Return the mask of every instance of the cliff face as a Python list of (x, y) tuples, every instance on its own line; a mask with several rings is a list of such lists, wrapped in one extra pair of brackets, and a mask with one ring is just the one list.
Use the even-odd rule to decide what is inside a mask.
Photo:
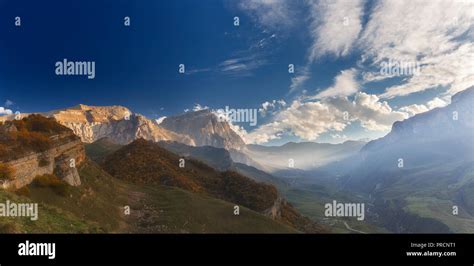
[(1, 184), (3, 188), (15, 190), (31, 183), (36, 176), (47, 174), (54, 174), (72, 186), (79, 186), (81, 183), (80, 177), (77, 170), (77, 166), (84, 162), (86, 157), (84, 147), (80, 139), (71, 132), (55, 135), (50, 137), (53, 144), (52, 148), (40, 153), (31, 152), (18, 159), (2, 162), (14, 169), (14, 175), (13, 180), (5, 181)]
[(120, 106), (97, 107), (95, 106), (79, 105), (72, 108), (50, 112), (45, 114), (56, 119), (61, 124), (71, 129), (83, 142), (90, 143), (94, 142), (102, 138), (106, 137), (119, 144), (127, 144), (139, 138), (155, 141), (168, 140), (177, 141), (191, 145), (195, 143), (187, 136), (178, 134), (162, 128), (154, 121), (148, 119), (142, 115), (134, 114), (127, 108)]
[(241, 137), (233, 131), (227, 122), (219, 121), (218, 117), (209, 110), (200, 110), (202, 111), (188, 112), (182, 115), (171, 117), (164, 119), (160, 126), (171, 131), (190, 136), (194, 141), (197, 146), (205, 146), (207, 145), (219, 148), (232, 149), (240, 150), (245, 144)]

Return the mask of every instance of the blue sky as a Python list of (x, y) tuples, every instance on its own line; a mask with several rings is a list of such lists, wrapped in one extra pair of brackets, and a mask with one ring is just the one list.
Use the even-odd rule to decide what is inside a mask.
[[(157, 1), (10, 1), (0, 0), (0, 107), (0, 112), (36, 112), (69, 107), (80, 103), (91, 105), (122, 105), (151, 118), (174, 115), (199, 105), (213, 109), (228, 107), (260, 109), (257, 127), (243, 123), (238, 130), (247, 142), (278, 144), (290, 141), (342, 142), (349, 139), (374, 138), (387, 134), (393, 122), (449, 103), (450, 95), (474, 85), (473, 60), (472, 1), (361, 1), (357, 0), (315, 1), (246, 0), (242, 1), (195, 0)], [(63, 59), (96, 62), (96, 77), (92, 80), (79, 76), (56, 76), (54, 64)], [(381, 75), (381, 66), (390, 61), (418, 64), (418, 75)], [(131, 27), (125, 27), (122, 22), (125, 16), (131, 17)], [(185, 64), (186, 73), (178, 73), (178, 64)], [(21, 16), (21, 28), (14, 25), (16, 16)], [(288, 64), (295, 64), (295, 73), (288, 73)], [(233, 25), (236, 15), (241, 25)], [(343, 118), (345, 111), (349, 117)]]

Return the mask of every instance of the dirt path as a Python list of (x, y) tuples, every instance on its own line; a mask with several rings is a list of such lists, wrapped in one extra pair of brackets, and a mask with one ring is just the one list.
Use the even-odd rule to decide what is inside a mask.
[(366, 232), (360, 231), (352, 228), (348, 225), (346, 221), (343, 222), (346, 228), (351, 231), (354, 232), (362, 234), (366, 234)]

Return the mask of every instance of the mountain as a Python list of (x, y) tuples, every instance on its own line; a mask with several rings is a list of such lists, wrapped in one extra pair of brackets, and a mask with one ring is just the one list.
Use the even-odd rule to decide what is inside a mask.
[(174, 140), (189, 144), (194, 145), (193, 141), (189, 137), (174, 133), (159, 126), (156, 122), (141, 115), (132, 113), (129, 109), (121, 106), (110, 106), (104, 107), (81, 105), (62, 110), (52, 111), (44, 114), (53, 117), (61, 124), (73, 130), (74, 133), (81, 138), (83, 142), (90, 143), (105, 137), (109, 138), (115, 142), (121, 144), (127, 144), (138, 138), (142, 138), (155, 141), (164, 140)]
[(108, 155), (114, 152), (124, 146), (116, 143), (111, 139), (107, 137), (104, 137), (92, 143), (85, 144), (85, 150), (87, 154), (90, 159), (96, 162), (100, 162)]
[(169, 117), (165, 118), (159, 126), (179, 134), (190, 136), (193, 139), (196, 146), (211, 146), (219, 148), (234, 149), (240, 150), (245, 144), (241, 137), (233, 130), (227, 122), (219, 121), (217, 116), (207, 109), (194, 112), (187, 112), (181, 115)]
[(107, 157), (102, 165), (107, 172), (120, 179), (138, 184), (149, 185), (161, 185), (177, 187), (191, 192), (209, 196), (237, 204), (258, 212), (264, 213), (276, 220), (291, 226), (301, 231), (310, 232), (322, 232), (326, 230), (296, 212), (293, 207), (280, 197), (278, 191), (273, 185), (256, 182), (249, 178), (233, 171), (227, 171), (221, 172), (203, 163), (190, 158), (186, 159), (184, 166), (180, 167), (180, 156), (170, 152), (156, 143), (139, 139), (113, 153)]
[[(291, 168), (307, 170), (317, 168), (325, 165), (331, 162), (342, 160), (353, 155), (358, 153), (361, 148), (365, 145), (365, 142), (359, 141), (347, 141), (340, 144), (319, 143), (311, 142), (303, 142), (299, 143), (291, 142), (285, 144), (281, 146), (272, 146), (248, 145), (241, 151), (259, 164), (264, 166), (272, 172), (284, 169), (291, 169)], [(292, 162), (292, 167), (290, 164)]]
[(181, 143), (168, 141), (162, 141), (157, 144), (170, 151), (183, 157), (192, 158), (203, 162), (220, 171), (224, 171), (228, 170), (235, 171), (249, 177), (258, 182), (263, 182), (275, 185), (278, 187), (284, 187), (288, 185), (283, 179), (271, 175), (255, 167), (235, 161), (232, 155), (232, 151), (239, 152), (234, 150), (229, 151), (223, 148), (217, 148), (210, 146), (198, 146), (198, 147), (186, 145)]
[[(403, 121), (394, 123), (391, 132), (384, 137), (367, 143), (358, 155), (350, 158), (351, 163), (336, 164), (334, 168), (345, 169), (345, 176), (340, 180), (343, 189), (367, 194), (374, 202), (379, 218), (387, 227), (396, 232), (474, 232), (474, 162), (474, 87), (453, 96), (450, 105), (416, 115)], [(453, 205), (458, 209), (459, 213), (453, 216)], [(392, 214), (399, 214), (395, 218)]]
[[(415, 170), (421, 168), (433, 167), (433, 168), (451, 164), (468, 163), (474, 160), (474, 110), (473, 106), (474, 98), (474, 87), (454, 95), (450, 105), (432, 110), (393, 124), (391, 132), (384, 137), (370, 142), (361, 149), (360, 156), (362, 161), (358, 167), (359, 179), (363, 176), (373, 176), (372, 172), (381, 172), (405, 170)], [(400, 160), (403, 160), (403, 167), (399, 167)]]
[[(123, 147), (106, 138), (101, 139), (95, 142), (96, 147), (89, 146), (85, 149), (82, 141), (68, 128), (59, 124), (55, 119), (33, 114), (18, 120), (7, 121), (0, 123), (0, 202), (35, 202), (41, 211), (38, 219), (33, 222), (27, 218), (8, 218), (0, 219), (0, 233), (195, 233), (294, 233), (301, 232), (287, 222), (294, 219), (294, 213), (289, 205), (279, 199), (273, 188), (267, 185), (259, 185), (235, 173), (227, 173), (219, 183), (230, 191), (221, 191), (235, 202), (242, 202), (239, 216), (234, 215), (234, 204), (204, 193), (196, 193), (191, 191), (152, 182), (146, 184), (119, 179), (110, 175), (86, 156), (94, 155), (98, 158), (105, 154), (109, 154)], [(312, 232), (308, 226), (314, 225), (301, 217), (295, 220), (297, 226)], [(163, 165), (139, 165), (146, 169), (171, 169), (166, 164), (166, 159), (162, 159)], [(211, 173), (205, 187), (211, 191), (217, 183)], [(191, 181), (187, 183), (185, 175), (181, 177), (173, 176), (169, 179), (183, 180), (182, 185), (194, 183), (198, 186), (205, 184)], [(196, 163), (197, 169), (213, 169), (207, 166)], [(158, 158), (168, 158), (169, 153), (157, 153)], [(132, 159), (134, 163), (143, 159), (138, 156), (138, 160)], [(262, 211), (254, 211), (244, 206), (246, 206)], [(71, 166), (71, 158), (76, 162)], [(274, 218), (280, 213), (278, 221)]]

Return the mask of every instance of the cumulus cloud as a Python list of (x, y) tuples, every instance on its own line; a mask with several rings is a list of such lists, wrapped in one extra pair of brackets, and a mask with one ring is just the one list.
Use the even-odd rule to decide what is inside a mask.
[(203, 106), (200, 104), (196, 103), (193, 107), (192, 109), (185, 109), (184, 112), (195, 111), (193, 112), (209, 109), (209, 107), (207, 106)]
[(349, 96), (355, 93), (359, 90), (359, 85), (355, 78), (357, 71), (354, 69), (347, 69), (349, 70), (344, 70), (335, 78), (333, 86), (329, 88), (322, 91), (315, 96), (315, 98), (322, 98), (338, 96)]
[(0, 115), (11, 115), (13, 113), (12, 110), (4, 108), (5, 107), (0, 107)]
[(408, 117), (407, 113), (393, 110), (386, 101), (382, 101), (376, 95), (372, 95), (361, 92), (357, 92), (353, 100), (349, 100), (347, 96), (341, 96), (326, 98), (319, 101), (309, 101), (295, 100), (286, 108), (276, 113), (270, 122), (259, 127), (245, 136), (245, 140), (251, 143), (264, 143), (274, 139), (278, 139), (286, 134), (290, 134), (306, 140), (313, 141), (317, 139), (322, 133), (329, 132), (342, 132), (347, 126), (353, 122), (358, 121), (363, 128), (373, 131), (387, 131), (391, 129), (392, 124), (396, 121), (403, 120)]
[(420, 113), (426, 112), (435, 108), (447, 106), (446, 105), (450, 103), (438, 97), (435, 97), (435, 98), (429, 101), (425, 104), (414, 104), (400, 108), (399, 111), (401, 111), (407, 113), (410, 117)]
[(259, 112), (261, 116), (265, 117), (268, 113), (272, 114), (276, 112), (278, 110), (287, 105), (285, 101), (282, 99), (279, 100), (267, 101), (263, 103), (262, 102), (261, 108), (258, 109), (258, 113)]
[(310, 25), (311, 36), (313, 39), (313, 43), (310, 49), (309, 62), (325, 54), (332, 54), (336, 56), (344, 56), (348, 54), (352, 48), (360, 33), (362, 28), (363, 4), (363, 0), (322, 0), (320, 1), (309, 1), (311, 16), (312, 21)]

